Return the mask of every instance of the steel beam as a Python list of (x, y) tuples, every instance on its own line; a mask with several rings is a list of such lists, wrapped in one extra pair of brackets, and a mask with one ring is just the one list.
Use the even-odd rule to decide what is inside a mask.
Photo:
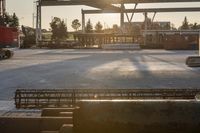
[[(131, 12), (138, 13), (142, 13), (146, 12), (150, 13), (153, 12), (151, 13), (158, 12), (198, 12), (200, 11), (200, 7), (193, 7), (189, 8), (154, 8), (138, 9), (126, 9), (125, 8), (124, 13), (133, 13)], [(121, 13), (121, 11), (115, 10), (83, 10), (84, 14), (90, 14), (105, 13)]]
[(199, 57), (200, 55), (200, 29), (199, 31)]
[[(135, 13), (136, 12), (132, 12), (131, 19), (130, 17), (130, 22), (131, 22)], [(136, 9), (138, 4), (136, 3), (134, 7), (134, 11)]]
[(114, 6), (110, 3), (98, 1), (95, 2), (90, 0), (89, 1), (85, 1), (85, 2), (79, 0), (79, 1), (74, 0), (70, 1), (46, 1), (42, 0), (41, 2), (41, 6), (59, 6), (74, 5), (83, 5), (90, 6), (96, 8), (102, 9), (113, 10), (119, 10), (120, 8)]
[(171, 3), (180, 2), (178, 3), (183, 2), (200, 2), (200, 0), (122, 0), (124, 1), (120, 0), (100, 0), (102, 1), (96, 0), (71, 0), (69, 1), (65, 0), (67, 1), (53, 0), (42, 0), (41, 3), (42, 1), (41, 5), (44, 6), (51, 6), (68, 5), (88, 5), (92, 4), (95, 5), (95, 3), (100, 3), (105, 5), (105, 4), (109, 5), (114, 4), (121, 4), (122, 2), (126, 4), (131, 3)]
[(121, 30), (123, 28), (124, 24), (124, 7), (125, 9), (124, 4), (121, 4), (120, 17), (120, 24)]
[(146, 11), (144, 14), (145, 19), (144, 22), (145, 25), (144, 30), (144, 45), (146, 45), (147, 38), (146, 40), (147, 34), (147, 23), (148, 15)]
[(158, 12), (154, 12), (154, 14), (152, 18), (152, 22), (154, 22), (155, 17), (157, 13)]

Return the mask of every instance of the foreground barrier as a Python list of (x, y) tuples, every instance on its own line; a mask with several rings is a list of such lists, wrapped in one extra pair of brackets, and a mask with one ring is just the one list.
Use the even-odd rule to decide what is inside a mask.
[(141, 101), (134, 100), (136, 101), (120, 101), (116, 102), (110, 101), (91, 101), (81, 102), (77, 105), (81, 108), (75, 111), (74, 120), (74, 129), (75, 133), (200, 133), (200, 103), (192, 101), (184, 100), (174, 100), (170, 101), (166, 100), (148, 101), (145, 100)]
[(71, 106), (76, 105), (77, 102), (84, 100), (118, 100), (139, 99), (195, 99), (195, 97), (200, 91), (200, 89), (63, 89), (57, 90), (59, 89), (45, 90), (36, 90), (22, 89), (20, 90), (16, 90), (15, 95), (15, 102), (16, 108), (34, 108), (55, 107), (67, 107)]

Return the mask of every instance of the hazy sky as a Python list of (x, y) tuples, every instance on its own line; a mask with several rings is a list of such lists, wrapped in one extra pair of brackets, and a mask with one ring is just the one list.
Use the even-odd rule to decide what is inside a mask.
[[(78, 18), (81, 22), (81, 9), (91, 9), (90, 7), (84, 6), (58, 6), (56, 7), (43, 7), (42, 10), (42, 27), (48, 29), (49, 29), (49, 24), (51, 20), (52, 17), (56, 16), (66, 20), (67, 21), (68, 29), (72, 30), (71, 26), (71, 22), (75, 19)], [(20, 24), (23, 25), (32, 26), (32, 13), (34, 12), (35, 8), (33, 2), (33, 0), (7, 0), (7, 11), (10, 13), (16, 12), (16, 13), (20, 20)], [(155, 21), (171, 21), (177, 27), (181, 24), (185, 16), (189, 17), (188, 18), (189, 22), (193, 23), (195, 22), (200, 23), (200, 12), (194, 12), (192, 13), (158, 13), (155, 18)], [(99, 20), (105, 27), (112, 27), (113, 24), (118, 24), (119, 26), (120, 19), (119, 14), (100, 14), (96, 15), (86, 15), (86, 20), (90, 18), (94, 26)], [(197, 3), (180, 3), (176, 4), (172, 3), (168, 4), (142, 4), (138, 6), (138, 8), (142, 8), (146, 7), (150, 8), (157, 7), (178, 7), (182, 6), (187, 7), (200, 7), (200, 2), (195, 2)], [(145, 17), (141, 14), (135, 14), (134, 19), (134, 21), (143, 21)], [(127, 5), (126, 8), (133, 8), (133, 5)], [(153, 15), (154, 14), (150, 14), (147, 16), (152, 17)]]

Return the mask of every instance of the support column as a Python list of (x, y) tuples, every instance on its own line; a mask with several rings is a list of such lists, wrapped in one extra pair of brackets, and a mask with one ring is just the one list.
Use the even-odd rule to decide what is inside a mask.
[(6, 11), (6, 1), (4, 0), (2, 2), (2, 14), (5, 15)]
[(121, 4), (121, 8), (120, 19), (120, 25), (121, 29), (123, 29), (124, 23), (124, 4)]
[(147, 12), (144, 13), (145, 18), (144, 22), (145, 26), (144, 29), (144, 45), (146, 45), (147, 41), (147, 25), (148, 27), (147, 23), (147, 19), (148, 15), (147, 17)]
[(0, 0), (0, 17), (2, 14), (2, 0)]
[(85, 33), (85, 15), (83, 11), (83, 8), (81, 12), (82, 14), (82, 32)]
[(200, 29), (199, 31), (199, 57), (200, 55)]
[(38, 1), (36, 5), (37, 7), (36, 22), (36, 45), (37, 45), (40, 43), (38, 42), (42, 40), (41, 23), (41, 1)]

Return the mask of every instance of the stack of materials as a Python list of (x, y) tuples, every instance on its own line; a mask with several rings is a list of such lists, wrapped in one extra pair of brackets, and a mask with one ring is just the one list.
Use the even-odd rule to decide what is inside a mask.
[(126, 44), (120, 43), (122, 44), (104, 44), (102, 45), (102, 49), (109, 50), (140, 50), (141, 49), (139, 44)]

